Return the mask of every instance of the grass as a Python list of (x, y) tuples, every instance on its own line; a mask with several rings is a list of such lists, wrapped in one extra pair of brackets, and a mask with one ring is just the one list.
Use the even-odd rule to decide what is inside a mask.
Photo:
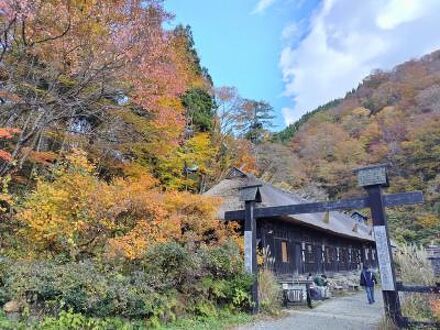
[[(399, 280), (406, 284), (427, 285), (434, 285), (435, 281), (434, 273), (428, 259), (426, 250), (422, 247), (404, 244), (398, 247), (398, 250), (395, 256), (395, 262)], [(439, 321), (435, 305), (439, 298), (435, 295), (412, 293), (404, 293), (401, 297), (401, 305), (402, 315), (414, 321)], [(397, 328), (388, 320), (384, 319), (379, 329), (393, 330)]]
[(205, 318), (197, 318), (185, 319), (179, 320), (169, 325), (158, 328), (164, 330), (205, 330), (218, 330), (229, 329), (235, 326), (241, 325), (249, 323), (253, 320), (253, 316), (245, 313), (231, 314), (226, 311), (221, 311), (217, 317)]
[(431, 264), (430, 264), (426, 250), (422, 247), (414, 245), (405, 244), (400, 246), (399, 245), (395, 258), (395, 262), (397, 266), (398, 274), (399, 279), (403, 282), (409, 284), (434, 285), (435, 281), (434, 273)]
[(282, 305), (282, 291), (280, 285), (277, 280), (274, 274), (270, 270), (266, 269), (262, 269), (258, 275), (258, 287), (260, 303), (260, 308), (262, 313), (272, 316), (278, 316), (280, 313)]
[[(220, 310), (216, 317), (200, 317), (181, 319), (166, 325), (160, 325), (153, 327), (150, 323), (140, 320), (129, 321), (120, 318), (100, 319), (85, 318), (79, 314), (68, 314), (67, 318), (62, 316), (52, 322), (48, 322), (46, 317), (45, 321), (31, 320), (9, 320), (4, 313), (0, 310), (0, 329), (5, 330), (26, 330), (30, 329), (37, 330), (93, 330), (105, 330), (112, 329), (135, 330), (151, 329), (168, 330), (209, 330), (220, 330), (229, 329), (235, 326), (250, 323), (254, 318), (252, 315), (244, 313), (231, 313), (226, 310)], [(78, 323), (79, 318), (84, 320)]]
[[(402, 245), (399, 249), (395, 259), (399, 273), (399, 277), (402, 282), (406, 284), (434, 285), (435, 281), (434, 273), (427, 257), (427, 253), (424, 248), (413, 245)], [(416, 321), (434, 321), (434, 316), (432, 306), (433, 299), (436, 299), (435, 295), (411, 293), (405, 293), (402, 298), (402, 314)]]

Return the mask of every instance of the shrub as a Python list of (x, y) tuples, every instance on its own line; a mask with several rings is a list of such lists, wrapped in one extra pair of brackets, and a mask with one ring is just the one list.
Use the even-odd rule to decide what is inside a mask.
[(200, 254), (204, 265), (207, 271), (214, 276), (225, 278), (233, 276), (238, 273), (242, 273), (244, 271), (243, 267), (243, 263), (238, 246), (232, 241), (228, 241), (223, 244), (219, 246), (209, 247), (205, 247), (200, 250)]
[(11, 263), (10, 271), (3, 278), (4, 285), (3, 290), (8, 293), (11, 298), (26, 302), (32, 309), (55, 315), (64, 310), (71, 310), (76, 313), (97, 317), (120, 316), (130, 318), (146, 318), (156, 316), (167, 319), (175, 304), (172, 293), (155, 292), (153, 288), (141, 283), (139, 276), (135, 273), (131, 275), (126, 275), (113, 271), (100, 271), (95, 264), (90, 262), (69, 263), (60, 265), (49, 262), (19, 262)]
[(278, 315), (280, 310), (281, 304), (281, 288), (274, 275), (269, 269), (264, 269), (259, 272), (258, 277), (258, 292), (260, 300), (260, 307), (263, 312), (273, 315)]
[(186, 248), (179, 244), (171, 242), (171, 243), (157, 245), (151, 249), (147, 251), (140, 263), (142, 267), (145, 276), (143, 279), (151, 286), (157, 289), (162, 290), (177, 288), (181, 289), (183, 284), (186, 283), (196, 276), (200, 271), (201, 266), (200, 261), (196, 254), (191, 254)]
[[(100, 264), (95, 259), (77, 262), (57, 263), (53, 260), (43, 261), (0, 261), (0, 291), (4, 302), (13, 299), (27, 306), (31, 314), (55, 316), (67, 311), (87, 317), (97, 317), (101, 318), (118, 317), (129, 319), (147, 319), (156, 324), (173, 321), (177, 317), (188, 313), (204, 317), (214, 316), (219, 308), (225, 307), (231, 310), (244, 310), (249, 308), (250, 304), (249, 290), (253, 279), (244, 272), (238, 248), (231, 243), (220, 246), (205, 246), (194, 251), (177, 243), (172, 242), (155, 246), (147, 251), (140, 261), (126, 263)], [(62, 314), (69, 320), (72, 315)]]

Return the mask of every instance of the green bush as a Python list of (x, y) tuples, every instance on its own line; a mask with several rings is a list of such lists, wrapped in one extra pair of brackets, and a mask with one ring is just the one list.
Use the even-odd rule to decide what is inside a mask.
[(187, 314), (205, 317), (215, 316), (219, 307), (237, 311), (249, 309), (250, 303), (250, 286), (253, 279), (243, 271), (242, 260), (237, 247), (230, 243), (216, 247), (205, 246), (194, 251), (175, 243), (157, 245), (146, 253), (143, 259), (135, 263), (106, 264), (91, 260), (79, 262), (58, 263), (54, 261), (0, 261), (0, 304), (14, 299), (24, 305), (34, 315), (61, 316), (57, 318), (50, 318), (48, 322), (78, 322), (79, 315), (85, 318), (100, 318), (119, 317), (127, 319), (148, 319), (153, 324), (173, 322), (177, 317)]
[(154, 288), (157, 290), (164, 290), (178, 288), (192, 280), (200, 272), (201, 266), (200, 261), (197, 255), (189, 252), (186, 248), (176, 243), (168, 243), (164, 244), (158, 245), (148, 251), (140, 263), (143, 272), (137, 274), (140, 275), (143, 281), (147, 282), (149, 286)]
[(240, 274), (244, 272), (242, 258), (238, 249), (237, 245), (232, 242), (228, 242), (223, 245), (213, 248), (207, 248), (201, 249), (200, 253), (202, 260), (202, 262), (206, 268), (207, 271), (214, 276), (224, 278), (232, 277), (236, 274)]
[(72, 263), (57, 265), (50, 262), (17, 262), (12, 265), (9, 274), (3, 278), (4, 284), (3, 290), (10, 293), (10, 297), (28, 303), (31, 307), (40, 309), (45, 313), (56, 315), (63, 310), (71, 310), (76, 313), (81, 313), (85, 315), (98, 317), (119, 316), (130, 318), (146, 318), (158, 315), (162, 318), (168, 318), (167, 314), (172, 314), (171, 293), (157, 292), (151, 287), (142, 282), (139, 272), (128, 275), (121, 274), (115, 271), (101, 271), (91, 262)]

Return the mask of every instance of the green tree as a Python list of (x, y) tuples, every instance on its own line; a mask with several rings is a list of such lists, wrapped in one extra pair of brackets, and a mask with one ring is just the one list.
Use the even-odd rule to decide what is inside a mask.
[(240, 116), (240, 122), (238, 128), (241, 134), (247, 139), (254, 143), (259, 143), (262, 141), (267, 129), (273, 126), (272, 121), (274, 117), (273, 112), (273, 108), (270, 104), (265, 101), (257, 101), (253, 100), (245, 99), (242, 104)]
[(195, 130), (204, 132), (211, 131), (213, 126), (213, 119), (215, 107), (215, 104), (212, 97), (206, 90), (199, 88), (193, 88), (185, 93), (182, 98), (182, 102), (186, 110), (187, 116), (192, 126)]

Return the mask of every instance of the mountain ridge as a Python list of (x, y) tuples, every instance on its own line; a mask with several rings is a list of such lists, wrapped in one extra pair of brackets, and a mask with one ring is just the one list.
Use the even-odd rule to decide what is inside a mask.
[(421, 208), (389, 210), (390, 226), (397, 240), (419, 243), (438, 242), (440, 238), (440, 65), (440, 51), (438, 50), (417, 60), (411, 60), (397, 66), (389, 71), (376, 70), (362, 81), (357, 88), (347, 93), (344, 98), (332, 101), (304, 115), (301, 119), (275, 135), (271, 141), (258, 147), (258, 157), (260, 173), (270, 181), (291, 189), (301, 190), (307, 195), (333, 199), (355, 196), (359, 193), (352, 170), (357, 167), (377, 163), (391, 163), (390, 174), (391, 182), (390, 191), (423, 190), (426, 202)]

